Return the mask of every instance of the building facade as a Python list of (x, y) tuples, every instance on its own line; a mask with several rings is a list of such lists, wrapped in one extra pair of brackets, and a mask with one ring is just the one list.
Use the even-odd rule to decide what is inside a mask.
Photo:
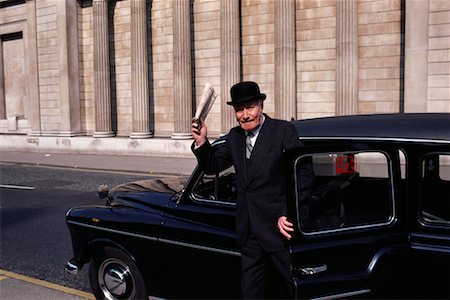
[(245, 80), (257, 81), (267, 97), (264, 110), (271, 116), (287, 120), (339, 115), (383, 113), (432, 112), (450, 112), (450, 1), (445, 0), (87, 0), (1, 0), (0, 9), (0, 149), (34, 151), (189, 156), (191, 119), (206, 82), (213, 84), (218, 96), (207, 119), (209, 135), (216, 138), (236, 125), (233, 110), (225, 103), (229, 100), (229, 89), (234, 83)]

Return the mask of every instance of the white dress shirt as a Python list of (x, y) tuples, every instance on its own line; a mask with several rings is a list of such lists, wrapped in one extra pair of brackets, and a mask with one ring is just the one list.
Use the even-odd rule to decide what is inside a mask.
[[(258, 136), (262, 127), (264, 122), (265, 122), (265, 117), (263, 114), (261, 118), (261, 121), (260, 125), (253, 131), (253, 135), (254, 136), (250, 137), (250, 142), (253, 148), (255, 144)], [(246, 137), (248, 134), (248, 132), (246, 132)]]

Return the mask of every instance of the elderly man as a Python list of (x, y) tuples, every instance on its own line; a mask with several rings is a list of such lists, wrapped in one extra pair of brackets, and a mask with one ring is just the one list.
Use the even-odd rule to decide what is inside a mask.
[(247, 299), (261, 299), (266, 297), (266, 286), (265, 281), (268, 268), (271, 263), (284, 284), (285, 297), (291, 297), (294, 285), (291, 273), (291, 258), (287, 243), (293, 230), (293, 224), (287, 220), (286, 181), (283, 169), (282, 154), (284, 150), (301, 146), (296, 130), (292, 124), (286, 121), (273, 119), (263, 113), (263, 105), (266, 95), (261, 93), (258, 85), (254, 82), (241, 82), (231, 87), (231, 101), (226, 103), (234, 107), (235, 115), (239, 125), (231, 130), (227, 136), (225, 145), (217, 150), (212, 148), (207, 138), (207, 127), (204, 122), (201, 127), (196, 121), (192, 125), (192, 133), (194, 140), (192, 148), (201, 166), (207, 174), (223, 170), (233, 165), (236, 171), (237, 193), (236, 228), (237, 241), (241, 248), (242, 278), (241, 282), (242, 296)]

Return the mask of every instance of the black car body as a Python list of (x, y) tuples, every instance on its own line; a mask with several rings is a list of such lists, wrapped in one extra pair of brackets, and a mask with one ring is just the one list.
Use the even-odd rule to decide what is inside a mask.
[[(356, 297), (393, 298), (450, 298), (450, 114), (440, 113), (346, 116), (294, 121), (304, 147), (286, 152), (285, 160), (289, 181), (289, 218), (295, 222), (295, 232), (290, 243), (298, 298), (343, 298)], [(198, 167), (185, 184), (163, 181), (151, 183), (152, 191), (143, 189), (117, 190), (108, 194), (105, 205), (72, 208), (67, 213), (67, 223), (72, 236), (74, 257), (65, 268), (73, 272), (90, 262), (91, 285), (96, 296), (117, 299), (151, 295), (166, 298), (240, 298), (240, 254), (235, 239), (235, 184), (233, 168), (214, 175), (206, 175)], [(215, 141), (215, 147), (220, 147), (226, 139)], [(297, 181), (309, 174), (310, 180)]]

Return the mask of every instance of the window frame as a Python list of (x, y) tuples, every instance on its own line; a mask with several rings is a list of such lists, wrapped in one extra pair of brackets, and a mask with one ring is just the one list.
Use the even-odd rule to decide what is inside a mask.
[[(297, 226), (302, 235), (307, 236), (316, 236), (328, 234), (352, 232), (360, 230), (375, 229), (382, 227), (392, 226), (397, 222), (396, 197), (394, 183), (394, 175), (392, 158), (387, 151), (376, 149), (352, 149), (350, 148), (346, 150), (341, 148), (335, 151), (328, 150), (303, 153), (294, 159), (294, 167), (293, 165), (295, 193), (295, 206), (297, 218)], [(311, 157), (317, 155), (331, 155), (339, 153), (348, 154), (353, 154), (366, 153), (368, 152), (381, 153), (386, 157), (388, 177), (390, 199), (389, 207), (390, 205), (390, 215), (386, 221), (372, 224), (357, 225), (353, 226), (329, 229), (310, 231), (304, 231), (301, 225), (300, 205), (297, 184), (298, 184), (297, 165), (300, 160), (305, 157)]]
[[(236, 199), (235, 198), (235, 202), (226, 202), (224, 201), (207, 199), (202, 197), (198, 197), (201, 195), (196, 194), (195, 191), (198, 186), (199, 185), (201, 180), (205, 175), (208, 176), (204, 171), (201, 171), (192, 188), (190, 194), (191, 198), (194, 203), (205, 204), (216, 206), (232, 208), (236, 207)], [(214, 174), (215, 179), (214, 177), (213, 181), (218, 180), (222, 177), (220, 175), (222, 172)]]
[(420, 188), (421, 192), (418, 193), (417, 206), (417, 219), (420, 225), (425, 228), (439, 228), (450, 229), (450, 221), (444, 221), (425, 219), (423, 214), (424, 210), (424, 197), (422, 189), (423, 188), (423, 184), (422, 180), (425, 178), (421, 176), (424, 172), (424, 162), (427, 157), (431, 155), (444, 155), (450, 157), (450, 152), (446, 152), (442, 150), (443, 151), (435, 151), (427, 152), (421, 155), (418, 160), (419, 166), (419, 172), (418, 177), (419, 175), (421, 185)]

